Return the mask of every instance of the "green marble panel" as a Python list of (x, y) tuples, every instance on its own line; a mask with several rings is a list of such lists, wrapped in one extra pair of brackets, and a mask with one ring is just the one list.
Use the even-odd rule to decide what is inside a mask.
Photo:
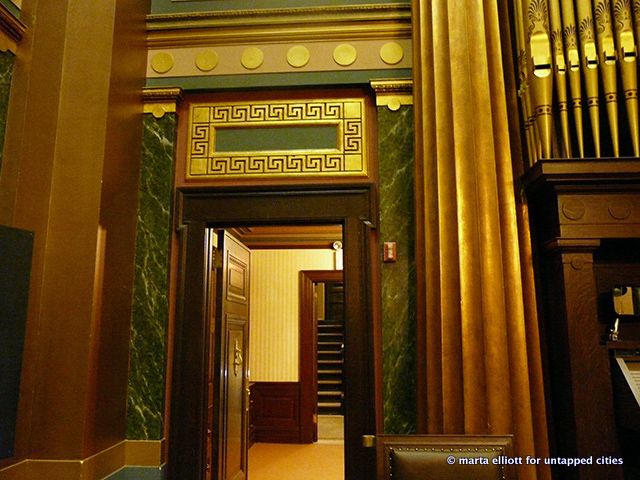
[(386, 433), (404, 434), (416, 432), (416, 360), (415, 261), (414, 192), (413, 118), (413, 107), (405, 106), (394, 112), (385, 107), (378, 107), (378, 151), (380, 174), (380, 242), (392, 241), (397, 243), (398, 260), (394, 263), (383, 263), (381, 275), (382, 293), (382, 320), (384, 411), (384, 428)]
[(144, 118), (144, 129), (137, 226), (135, 280), (134, 287), (127, 417), (127, 439), (148, 440), (157, 440), (163, 437), (163, 424), (167, 326), (168, 320), (168, 281), (172, 191), (176, 126), (175, 114), (166, 114), (159, 120), (148, 114)]
[(0, 171), (2, 167), (2, 153), (4, 144), (5, 132), (7, 117), (10, 91), (14, 61), (15, 57), (12, 53), (7, 51), (8, 52), (0, 52)]

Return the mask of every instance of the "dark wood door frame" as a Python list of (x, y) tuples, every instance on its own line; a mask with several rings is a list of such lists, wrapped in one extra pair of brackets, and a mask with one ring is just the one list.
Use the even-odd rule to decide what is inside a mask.
[(372, 265), (377, 259), (372, 257), (373, 222), (377, 217), (374, 189), (369, 186), (329, 186), (323, 187), (298, 187), (253, 189), (223, 188), (212, 190), (177, 190), (177, 227), (180, 247), (174, 333), (172, 349), (173, 357), (167, 467), (169, 480), (201, 480), (206, 462), (206, 452), (202, 442), (206, 435), (207, 380), (206, 375), (209, 355), (207, 338), (209, 334), (208, 312), (206, 228), (266, 224), (338, 224), (343, 225), (345, 302), (345, 417), (345, 480), (375, 478), (375, 449), (362, 447), (362, 436), (376, 434), (376, 373), (373, 366), (377, 363), (374, 347), (377, 326), (373, 326)]
[(300, 441), (304, 443), (310, 443), (317, 440), (317, 430), (313, 415), (317, 413), (317, 324), (314, 312), (314, 284), (324, 282), (343, 282), (343, 270), (315, 270), (313, 271), (301, 271), (299, 275), (300, 281), (300, 333), (299, 366), (300, 392)]

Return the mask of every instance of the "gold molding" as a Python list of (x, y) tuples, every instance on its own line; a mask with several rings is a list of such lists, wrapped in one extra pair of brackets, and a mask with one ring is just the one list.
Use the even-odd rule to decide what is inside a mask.
[[(333, 176), (366, 177), (368, 173), (365, 134), (366, 125), (364, 100), (360, 98), (341, 98), (343, 99), (321, 100), (272, 101), (192, 104), (189, 111), (189, 131), (186, 179), (271, 178)], [(245, 128), (250, 129), (271, 127), (312, 126), (333, 125), (337, 130), (337, 145), (333, 148), (310, 150), (246, 151), (216, 152), (216, 130), (222, 128)]]
[(158, 467), (165, 463), (165, 440), (125, 440), (125, 466), (145, 466)]
[(182, 88), (144, 88), (142, 95), (144, 106), (143, 113), (150, 113), (156, 118), (162, 118), (165, 113), (175, 113), (177, 110), (177, 106), (182, 100)]
[(124, 440), (94, 455), (83, 460), (50, 459), (27, 459), (0, 470), (0, 480), (38, 480), (44, 478), (48, 480), (99, 480), (126, 466), (159, 467), (165, 462), (165, 444), (164, 440), (148, 441)]
[(27, 28), (25, 24), (15, 17), (4, 5), (0, 4), (0, 50), (5, 51), (9, 50), (15, 54), (17, 51), (17, 46), (21, 41)]
[(376, 106), (386, 106), (393, 111), (397, 111), (401, 105), (413, 105), (413, 81), (408, 79), (394, 79), (390, 80), (372, 80), (370, 84), (376, 95)]
[(381, 4), (373, 5), (339, 6), (233, 11), (203, 12), (180, 14), (152, 14), (147, 16), (147, 39), (149, 48), (163, 48), (241, 43), (303, 42), (313, 40), (335, 40), (385, 38), (394, 39), (411, 37), (411, 5)]
[[(178, 47), (165, 49), (148, 50), (146, 78), (154, 78), (202, 76), (244, 75), (254, 73), (287, 73), (295, 71), (306, 72), (334, 72), (338, 70), (368, 70), (411, 69), (411, 39), (396, 39), (391, 42), (386, 39), (369, 39), (371, 40), (324, 41), (281, 43), (259, 43), (230, 45)], [(171, 54), (175, 60), (175, 66), (166, 74), (159, 73), (153, 66), (153, 60), (160, 53)], [(207, 72), (198, 67), (198, 57), (205, 50), (218, 55), (219, 61), (215, 68)], [(389, 44), (395, 44), (404, 54), (398, 63), (391, 64), (379, 53)], [(244, 57), (247, 50), (257, 51), (257, 48), (263, 52), (262, 61), (246, 65)], [(347, 45), (356, 49), (350, 58), (335, 56), (334, 52), (339, 51)], [(292, 53), (302, 53), (301, 58), (291, 58)], [(254, 69), (248, 69), (252, 64)], [(341, 63), (336, 64), (338, 59)]]

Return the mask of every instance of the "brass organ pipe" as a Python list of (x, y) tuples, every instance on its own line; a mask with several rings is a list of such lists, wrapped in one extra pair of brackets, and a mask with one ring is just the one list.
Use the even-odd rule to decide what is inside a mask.
[(565, 47), (569, 81), (572, 100), (572, 104), (579, 154), (579, 158), (584, 158), (584, 139), (582, 115), (582, 100), (580, 68), (580, 58), (577, 30), (573, 0), (561, 0), (563, 29), (563, 34)]
[(549, 4), (551, 28), (551, 35), (553, 52), (554, 78), (558, 103), (562, 136), (563, 154), (567, 158), (572, 156), (569, 127), (566, 73), (567, 70), (564, 53), (562, 37), (562, 24), (560, 10), (559, 0), (549, 0)]
[(633, 12), (635, 28), (636, 40), (637, 38), (640, 42), (640, 2), (638, 2), (634, 0), (631, 1), (633, 8)]
[(597, 50), (595, 42), (595, 37), (593, 17), (590, 0), (577, 0), (578, 23), (580, 36), (581, 52), (581, 57), (586, 85), (588, 105), (591, 122), (591, 126), (595, 152), (595, 157), (600, 157), (600, 136), (599, 113), (598, 84), (598, 73), (597, 69), (598, 63)]
[(552, 121), (552, 81), (551, 68), (552, 64), (550, 35), (548, 24), (548, 7), (547, 0), (526, 0), (528, 24), (527, 52), (531, 67), (531, 81), (536, 121), (542, 149), (542, 158), (551, 158)]
[(535, 126), (535, 119), (531, 105), (528, 72), (528, 64), (524, 31), (522, 5), (520, 0), (514, 0), (515, 23), (518, 53), (518, 64), (520, 85), (517, 93), (521, 100), (521, 105), (523, 113), (525, 133), (530, 164), (535, 163), (539, 157), (538, 141)]
[(596, 28), (597, 36), (597, 45), (601, 71), (603, 80), (603, 87), (611, 136), (614, 157), (619, 157), (619, 130), (618, 117), (617, 94), (616, 53), (611, 18), (611, 9), (609, 0), (594, 0), (593, 8), (595, 13)]
[(614, 20), (618, 57), (621, 73), (628, 121), (634, 156), (640, 156), (639, 140), (638, 107), (637, 80), (636, 71), (637, 66), (636, 53), (636, 47), (634, 37), (632, 21), (632, 14), (629, 0), (616, 0), (613, 7), (614, 15)]

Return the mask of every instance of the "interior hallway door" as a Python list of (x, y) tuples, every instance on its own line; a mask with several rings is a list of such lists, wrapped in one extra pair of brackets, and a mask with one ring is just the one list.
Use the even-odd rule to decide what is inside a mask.
[(218, 449), (218, 478), (226, 480), (243, 480), (247, 477), (249, 388), (248, 382), (249, 281), (250, 250), (225, 230), (219, 230), (218, 235), (218, 247), (215, 255), (221, 254), (222, 264), (216, 270), (216, 329), (221, 333), (215, 336), (219, 344), (213, 351), (220, 352), (218, 388), (216, 394), (219, 409)]

